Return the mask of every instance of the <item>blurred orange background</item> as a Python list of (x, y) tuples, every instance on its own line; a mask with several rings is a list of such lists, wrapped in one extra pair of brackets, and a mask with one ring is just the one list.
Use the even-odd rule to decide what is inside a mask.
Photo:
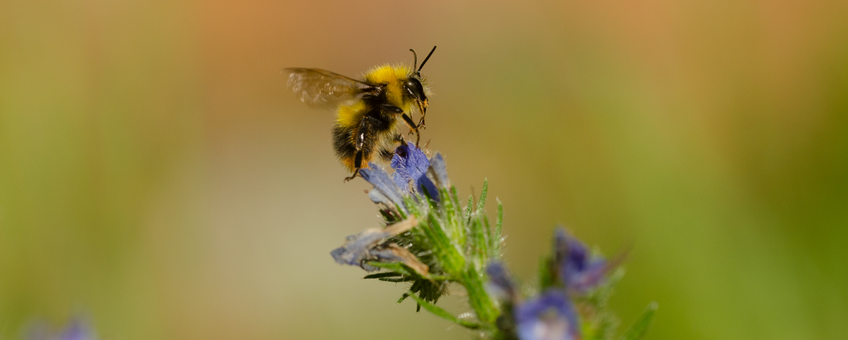
[[(335, 265), (328, 253), (349, 235), (378, 224), (377, 210), (362, 192), (369, 187), (363, 180), (341, 183), (347, 172), (334, 160), (329, 136), (334, 113), (309, 109), (286, 91), (283, 67), (320, 67), (353, 77), (380, 63), (412, 62), (409, 47), (425, 54), (434, 44), (439, 47), (423, 71), (434, 91), (422, 139), (446, 156), (451, 176), (461, 195), (478, 194), (484, 177), (505, 206), (506, 262), (522, 281), (532, 283), (539, 257), (547, 252), (554, 226), (559, 223), (610, 255), (631, 246), (627, 271), (610, 306), (628, 326), (651, 300), (661, 306), (647, 339), (848, 339), (848, 95), (848, 1), (606, 1), (441, 2), (213, 1), (8, 1), (0, 2), (0, 338), (18, 338), (28, 323), (41, 318), (59, 326), (75, 314), (89, 318), (102, 339), (469, 339), (473, 334), (426, 313), (415, 313), (414, 303), (395, 304), (405, 286), (361, 280), (362, 270)], [(457, 314), (468, 310), (458, 292), (439, 303)]]

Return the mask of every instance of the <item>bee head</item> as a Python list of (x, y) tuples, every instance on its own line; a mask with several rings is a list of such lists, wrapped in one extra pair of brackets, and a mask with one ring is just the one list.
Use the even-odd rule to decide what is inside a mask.
[(405, 81), (403, 85), (404, 91), (404, 96), (415, 100), (424, 103), (425, 109), (427, 105), (427, 98), (425, 94), (423, 86), (421, 82), (417, 76), (414, 75)]
[(417, 53), (412, 49), (410, 49), (414, 56), (413, 74), (406, 81), (403, 86), (405, 91), (404, 96), (408, 96), (416, 101), (422, 114), (426, 113), (426, 109), (428, 106), (428, 101), (424, 92), (423, 86), (421, 83), (421, 76), (420, 71), (429, 59), (437, 47), (435, 46), (429, 53), (420, 66), (417, 65)]

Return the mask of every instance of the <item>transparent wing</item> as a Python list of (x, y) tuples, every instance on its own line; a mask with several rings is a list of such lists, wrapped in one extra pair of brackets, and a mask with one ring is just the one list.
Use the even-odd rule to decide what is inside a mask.
[(301, 101), (312, 106), (327, 108), (331, 108), (336, 106), (345, 101), (353, 99), (365, 93), (375, 92), (379, 92), (379, 87), (328, 71), (320, 69), (300, 68), (287, 68), (282, 71), (288, 74), (287, 86)]

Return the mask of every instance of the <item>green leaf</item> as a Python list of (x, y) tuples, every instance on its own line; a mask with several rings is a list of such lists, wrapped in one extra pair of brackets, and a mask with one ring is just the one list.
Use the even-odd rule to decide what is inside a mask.
[(457, 213), (461, 214), (461, 209), (460, 202), (459, 202), (457, 189), (453, 186), (451, 186), (450, 189), (450, 198), (457, 211)]
[(472, 217), (473, 209), (473, 205), (474, 199), (473, 195), (469, 195), (468, 201), (465, 210), (465, 216), (464, 214), (466, 224), (470, 223)]
[(388, 222), (392, 222), (395, 221), (394, 217), (390, 212), (389, 210), (384, 209), (380, 209), (380, 213), (384, 220)]
[(492, 229), (488, 220), (488, 216), (484, 214), (482, 217), (482, 225), (481, 238), (480, 243), (481, 241), (481, 247), (482, 255), (487, 257), (490, 253), (489, 251), (491, 243), (492, 235)]
[(493, 324), (500, 313), (494, 302), (484, 287), (483, 277), (473, 266), (469, 266), (463, 273), (459, 281), (465, 289), (470, 307), (472, 308), (480, 321), (487, 324)]
[(437, 316), (457, 324), (464, 327), (471, 329), (480, 329), (481, 325), (480, 324), (460, 319), (443, 309), (422, 299), (417, 296), (413, 292), (409, 292), (405, 294), (406, 297), (410, 297), (416, 301), (418, 305), (422, 307), (426, 310)]
[(480, 198), (478, 202), (477, 210), (478, 212), (482, 212), (487, 198), (488, 190), (488, 180), (484, 178), (484, 182)]
[(554, 285), (556, 279), (552, 271), (552, 258), (549, 256), (545, 256), (540, 260), (539, 267), (539, 279), (540, 289), (544, 290)]
[(482, 220), (486, 216), (475, 213), (468, 226), (468, 232), (467, 239), (469, 247), (466, 250), (466, 255), (476, 262), (483, 262), (488, 252), (488, 239), (487, 241), (485, 226)]
[(381, 272), (383, 273), (370, 274), (365, 276), (364, 279), (378, 279), (382, 278), (391, 277), (402, 276), (402, 274), (395, 272)]
[[(445, 294), (446, 285), (434, 282), (429, 280), (420, 279), (415, 281), (409, 289), (409, 292), (417, 294), (416, 296), (427, 302), (434, 304), (438, 303), (439, 298)], [(420, 310), (420, 306), (418, 306), (416, 311)]]
[(442, 207), (447, 220), (451, 223), (455, 224), (457, 220), (462, 218), (457, 216), (458, 213), (457, 208), (454, 204), (454, 200), (450, 199), (449, 193), (446, 189), (442, 188), (440, 191), (440, 197), (442, 197)]
[(450, 186), (450, 190), (451, 196), (449, 196), (453, 199), (454, 203), (458, 205), (459, 203), (458, 197), (458, 193), (457, 189), (453, 186)]
[(403, 198), (405, 206), (406, 206), (409, 211), (409, 215), (414, 215), (412, 216), (420, 217), (421, 213), (421, 208), (417, 203), (412, 196), (406, 194)]
[[(385, 269), (405, 275), (410, 276), (416, 277), (420, 277), (415, 271), (407, 269), (402, 263), (398, 262), (387, 263), (374, 261), (370, 261), (367, 263), (371, 266)], [(377, 274), (371, 274), (374, 275), (379, 275)]]
[(436, 281), (449, 281), (454, 280), (450, 277), (445, 275), (430, 275), (429, 274), (428, 279)]
[(637, 340), (642, 338), (646, 333), (653, 319), (655, 312), (659, 305), (655, 302), (650, 303), (642, 314), (637, 320), (624, 334), (619, 340)]
[(500, 250), (502, 237), (502, 233), (503, 217), (504, 215), (502, 202), (497, 198), (498, 205), (497, 210), (498, 216), (497, 214), (496, 227), (494, 232), (494, 236), (490, 240), (493, 244), (491, 248), (496, 252), (495, 256), (500, 255)]
[(432, 211), (427, 215), (426, 224), (421, 224), (422, 228), (421, 229), (425, 236), (427, 238), (431, 241), (434, 248), (433, 251), (438, 256), (443, 255), (444, 250), (451, 246), (450, 238), (445, 233), (440, 220), (436, 214)]

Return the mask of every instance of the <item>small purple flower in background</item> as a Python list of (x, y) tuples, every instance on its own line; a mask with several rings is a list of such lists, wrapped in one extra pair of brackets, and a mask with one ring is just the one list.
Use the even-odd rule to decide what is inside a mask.
[[(592, 299), (581, 299), (581, 295), (585, 294), (603, 284), (610, 269), (615, 267), (622, 257), (609, 261), (598, 255), (591, 254), (588, 248), (580, 241), (571, 236), (564, 228), (560, 227), (555, 231), (552, 257), (547, 259), (541, 270), (542, 277), (538, 294), (523, 299), (504, 265), (497, 261), (490, 262), (485, 271), (488, 278), (487, 291), (502, 302), (503, 314), (498, 323), (499, 330), (508, 334), (514, 334), (518, 340), (576, 340), (582, 337), (587, 328), (591, 338), (606, 339), (612, 330), (606, 326), (594, 328), (598, 325), (614, 325), (605, 315), (592, 312), (578, 316), (574, 303), (578, 303), (581, 311), (596, 308), (605, 300), (603, 291)], [(590, 327), (578, 321), (581, 317), (587, 318)]]
[(514, 310), (514, 314), (517, 336), (522, 340), (575, 340), (580, 339), (580, 333), (576, 315), (571, 302), (563, 291), (555, 289), (550, 289), (544, 293), (516, 306)]
[(590, 254), (588, 249), (580, 240), (570, 235), (564, 228), (560, 227), (556, 229), (554, 248), (554, 259), (559, 278), (568, 290), (580, 293), (585, 292), (600, 285), (604, 280), (610, 268), (606, 260), (602, 257)]
[(505, 300), (513, 302), (517, 299), (517, 294), (515, 289), (515, 285), (503, 264), (499, 262), (492, 262), (486, 268), (486, 273), (489, 279), (487, 284), (487, 288), (491, 293), (494, 296), (502, 300)]
[(74, 319), (68, 324), (66, 328), (57, 334), (51, 331), (47, 325), (43, 324), (38, 324), (32, 329), (27, 337), (27, 340), (96, 340), (97, 338), (93, 331), (88, 324), (78, 319)]
[(406, 194), (410, 194), (413, 190), (424, 196), (425, 192), (438, 201), (439, 195), (435, 185), (427, 176), (427, 173), (430, 168), (430, 161), (424, 152), (419, 149), (412, 143), (408, 143), (398, 147), (391, 161), (391, 166), (395, 171), (393, 178), (397, 186)]

